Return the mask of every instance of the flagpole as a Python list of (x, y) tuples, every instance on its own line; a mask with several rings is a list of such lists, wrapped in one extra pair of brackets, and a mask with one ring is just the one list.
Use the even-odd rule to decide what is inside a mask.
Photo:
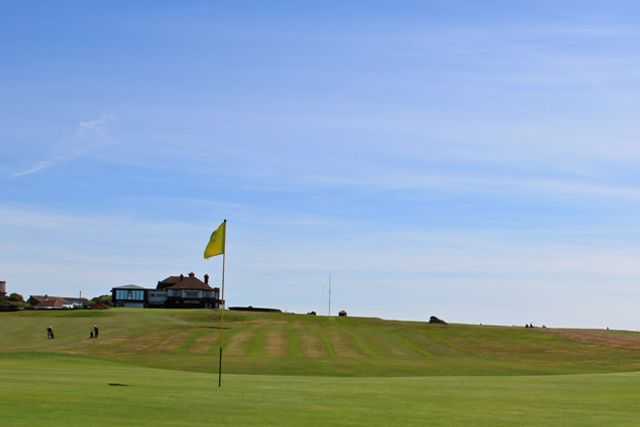
[(224, 219), (224, 234), (223, 251), (222, 276), (221, 295), (221, 299), (222, 303), (220, 307), (221, 313), (220, 319), (221, 319), (220, 325), (221, 329), (221, 338), (219, 352), (219, 378), (218, 385), (221, 389), (222, 381), (222, 366), (223, 356), (224, 334), (224, 314), (226, 302), (224, 298), (225, 280), (226, 253), (226, 224), (228, 220)]
[(224, 292), (225, 288), (225, 276), (226, 254), (226, 225), (227, 221), (228, 220), (224, 219), (224, 227), (225, 231), (224, 236), (224, 249), (223, 253), (222, 274), (222, 281), (221, 298), (223, 302), (223, 307), (225, 304), (225, 296)]

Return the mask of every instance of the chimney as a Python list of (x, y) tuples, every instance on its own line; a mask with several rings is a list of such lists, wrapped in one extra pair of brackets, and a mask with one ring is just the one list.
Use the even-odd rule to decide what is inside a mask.
[(182, 273), (180, 276), (180, 280), (181, 282), (184, 278), (184, 276)]
[(0, 281), (0, 296), (2, 296), (6, 295), (6, 282), (4, 281)]
[(209, 276), (208, 274), (204, 274), (204, 283), (208, 285), (209, 283)]
[(194, 278), (195, 277), (195, 273), (194, 272), (190, 272), (189, 275), (190, 278)]

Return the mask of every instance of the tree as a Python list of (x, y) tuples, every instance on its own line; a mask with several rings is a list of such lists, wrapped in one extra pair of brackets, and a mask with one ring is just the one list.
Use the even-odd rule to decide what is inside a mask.
[(23, 303), (24, 301), (24, 299), (22, 295), (17, 293), (11, 293), (8, 298), (9, 301), (15, 302), (19, 302)]
[(113, 306), (112, 305), (112, 299), (111, 295), (100, 295), (102, 296), (95, 297), (91, 299), (92, 306), (93, 305)]

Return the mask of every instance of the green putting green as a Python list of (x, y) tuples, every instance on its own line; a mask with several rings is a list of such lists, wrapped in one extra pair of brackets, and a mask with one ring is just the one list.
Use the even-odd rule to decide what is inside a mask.
[(524, 376), (379, 377), (375, 378), (352, 377), (225, 375), (222, 391), (218, 389), (216, 374), (138, 367), (71, 356), (15, 354), (0, 356), (0, 424), (7, 427), (28, 426), (96, 426), (330, 426), (551, 426), (636, 426), (640, 415), (637, 397), (640, 387), (640, 375), (635, 373), (615, 374)]

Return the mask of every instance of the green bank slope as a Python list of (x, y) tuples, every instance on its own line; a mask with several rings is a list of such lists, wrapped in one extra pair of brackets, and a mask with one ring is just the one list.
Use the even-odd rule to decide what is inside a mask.
[(0, 356), (0, 423), (3, 427), (62, 426), (67, 427), (162, 426), (352, 426), (416, 426), (478, 426), (482, 427), (517, 426), (637, 426), (640, 413), (637, 396), (640, 385), (640, 375), (635, 373), (590, 375), (433, 377), (380, 378), (296, 376), (227, 375), (222, 391), (217, 389), (217, 376), (213, 374), (137, 367), (78, 357), (33, 355), (29, 357), (6, 354)]
[[(216, 372), (219, 343), (223, 334), (225, 343), (225, 372), (239, 374), (346, 376), (431, 376), (442, 375), (475, 376), (600, 373), (640, 371), (640, 334), (629, 332), (581, 330), (527, 329), (519, 327), (502, 327), (459, 325), (438, 326), (417, 322), (385, 321), (380, 319), (315, 317), (285, 314), (227, 313), (223, 325), (217, 312), (205, 310), (166, 310), (114, 309), (102, 311), (0, 313), (0, 356), (25, 359), (42, 354), (73, 355), (140, 366), (207, 373)], [(101, 328), (102, 334), (99, 340), (88, 340), (89, 330), (95, 323)], [(54, 341), (46, 340), (46, 328), (52, 325), (57, 335)]]

